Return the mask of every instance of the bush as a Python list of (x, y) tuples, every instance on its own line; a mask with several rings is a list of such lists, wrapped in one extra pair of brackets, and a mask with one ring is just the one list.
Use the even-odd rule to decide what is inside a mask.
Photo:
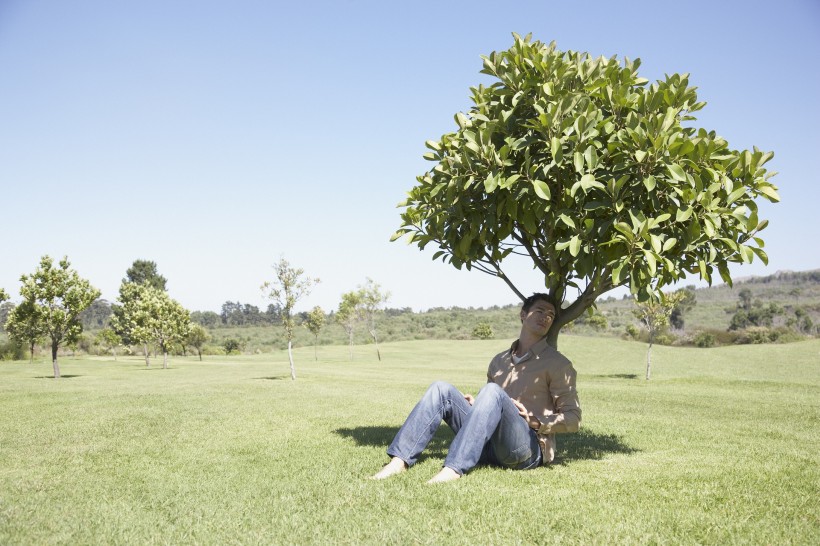
[(0, 360), (5, 360), (9, 361), (18, 360), (24, 360), (28, 358), (28, 351), (23, 345), (13, 340), (9, 340), (5, 342), (0, 342)]
[(754, 326), (745, 329), (740, 335), (737, 341), (740, 344), (760, 344), (776, 342), (780, 336), (780, 332), (764, 326)]
[(700, 331), (695, 334), (693, 341), (695, 346), (703, 348), (713, 347), (716, 343), (716, 339), (715, 335), (707, 331)]
[(486, 322), (481, 322), (476, 325), (472, 332), (472, 336), (479, 339), (485, 340), (493, 338), (494, 334), (493, 330), (490, 324)]
[(639, 339), (640, 335), (640, 329), (633, 324), (628, 324), (625, 328), (625, 335), (634, 340)]
[(240, 341), (233, 338), (229, 338), (224, 341), (223, 344), (226, 354), (236, 354), (240, 353), (242, 349), (242, 345)]

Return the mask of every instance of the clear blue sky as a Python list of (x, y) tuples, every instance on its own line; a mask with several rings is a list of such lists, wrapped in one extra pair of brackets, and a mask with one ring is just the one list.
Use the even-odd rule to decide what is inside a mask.
[[(113, 302), (125, 271), (136, 258), (154, 260), (168, 281), (169, 294), (191, 310), (218, 310), (226, 299), (265, 307), (259, 288), (281, 255), (323, 281), (299, 307), (336, 308), (340, 295), (371, 277), (392, 293), (393, 307), (487, 306), (517, 301), (501, 280), (431, 261), (432, 252), (388, 240), (400, 223), (396, 205), (430, 164), (423, 160), (424, 142), (454, 129), (453, 114), (469, 109), (469, 86), (483, 82), (480, 55), (510, 47), (512, 31), (589, 54), (643, 59), (641, 74), (653, 81), (665, 73), (686, 72), (707, 104), (695, 124), (719, 132), (733, 148), (773, 150), (782, 203), (761, 207), (771, 226), (763, 233), (771, 263), (734, 268), (734, 277), (819, 268), (820, 203), (820, 4), (816, 0), (650, 1), (432, 1), (398, 2), (343, 0), (320, 2), (170, 0), (0, 0), (0, 284), (18, 300), (19, 275), (34, 271), (41, 255), (68, 256), (75, 268)], [(515, 273), (525, 293), (543, 288), (540, 276), (524, 268)]]

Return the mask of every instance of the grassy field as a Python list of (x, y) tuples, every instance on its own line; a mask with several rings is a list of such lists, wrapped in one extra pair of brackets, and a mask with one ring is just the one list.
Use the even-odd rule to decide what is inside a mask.
[(372, 347), (357, 347), (353, 362), (345, 346), (320, 347), (317, 362), (311, 346), (296, 351), (298, 381), (290, 381), (286, 353), (239, 357), (173, 358), (170, 369), (146, 368), (140, 359), (63, 359), (61, 380), (52, 380), (50, 362), (0, 362), (0, 544), (304, 544), (308, 543), (611, 544), (820, 544), (820, 340), (792, 344), (701, 349), (654, 347), (652, 381), (642, 380), (646, 345), (611, 339), (562, 336), (561, 348), (577, 365), (584, 418), (581, 433), (560, 438), (558, 463), (524, 473), (480, 466), (461, 481), (432, 487), (423, 483), (440, 468), (451, 433), (441, 430), (424, 459), (408, 473), (380, 483), (366, 479), (387, 460), (383, 450), (430, 381), (443, 378), (472, 393), (481, 386), (490, 356), (504, 347), (505, 341), (412, 341), (383, 344), (383, 362), (377, 362)]

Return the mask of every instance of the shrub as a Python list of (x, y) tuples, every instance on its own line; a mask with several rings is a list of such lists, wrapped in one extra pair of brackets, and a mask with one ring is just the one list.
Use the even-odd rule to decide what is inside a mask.
[(224, 340), (223, 344), (226, 354), (237, 354), (241, 352), (242, 346), (239, 340), (232, 338)]
[(633, 324), (628, 324), (625, 328), (625, 335), (633, 340), (637, 340), (640, 335), (640, 329)]
[(475, 327), (472, 332), (472, 336), (479, 339), (485, 340), (493, 338), (494, 334), (493, 330), (490, 324), (486, 322), (479, 322)]
[(10, 361), (17, 360), (24, 360), (28, 358), (28, 353), (25, 347), (21, 344), (13, 340), (9, 340), (4, 342), (0, 341), (0, 360), (6, 360)]
[(703, 348), (713, 347), (716, 343), (716, 339), (715, 335), (707, 331), (698, 331), (693, 338), (693, 342), (695, 346)]
[(780, 336), (780, 332), (764, 326), (754, 326), (745, 329), (741, 334), (736, 342), (739, 344), (760, 344), (776, 342)]

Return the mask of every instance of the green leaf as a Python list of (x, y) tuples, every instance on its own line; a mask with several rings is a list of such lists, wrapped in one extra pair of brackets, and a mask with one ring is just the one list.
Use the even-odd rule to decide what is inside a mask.
[(584, 159), (581, 153), (576, 151), (573, 156), (573, 160), (575, 169), (577, 173), (581, 174), (584, 170)]
[(572, 228), (576, 228), (576, 225), (572, 218), (565, 214), (560, 214), (559, 218), (563, 223)]
[(595, 146), (589, 145), (584, 153), (584, 157), (589, 170), (595, 170), (598, 164), (598, 155)]
[(581, 246), (581, 239), (576, 235), (571, 238), (569, 245), (569, 251), (571, 256), (575, 257), (579, 254)]
[(535, 179), (532, 182), (535, 193), (542, 199), (546, 201), (549, 201), (551, 197), (550, 189), (547, 183), (543, 181)]
[(668, 166), (668, 170), (674, 179), (681, 182), (686, 182), (687, 180), (686, 174), (681, 166), (677, 164), (672, 164)]
[(770, 201), (775, 202), (779, 202), (780, 198), (778, 193), (774, 187), (770, 185), (760, 185), (757, 189), (764, 195), (769, 198)]
[(677, 242), (677, 238), (668, 238), (664, 243), (662, 249), (663, 252), (666, 252), (670, 250), (674, 247)]
[(648, 191), (652, 191), (656, 186), (656, 179), (651, 175), (642, 180), (644, 185)]
[(693, 207), (685, 207), (677, 209), (676, 214), (676, 222), (684, 222), (688, 220), (692, 215), (693, 211)]
[(637, 150), (635, 153), (635, 157), (638, 162), (638, 163), (642, 163), (645, 159), (648, 154), (646, 151), (641, 150)]

